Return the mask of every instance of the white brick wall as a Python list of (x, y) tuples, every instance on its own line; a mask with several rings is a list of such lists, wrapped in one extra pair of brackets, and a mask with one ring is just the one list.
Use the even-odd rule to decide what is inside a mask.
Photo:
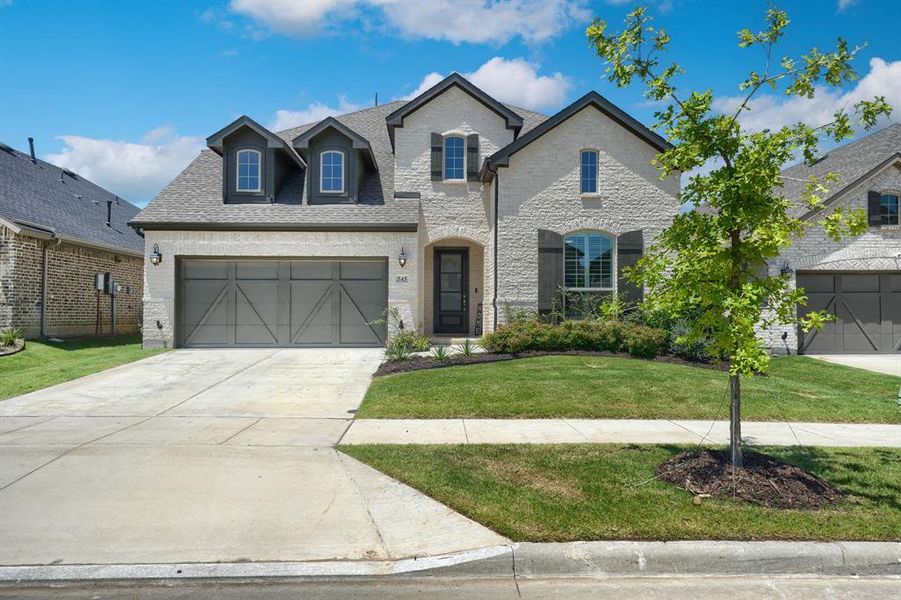
[[(176, 271), (175, 257), (205, 256), (302, 257), (388, 257), (388, 305), (397, 307), (405, 323), (420, 323), (417, 294), (419, 273), (417, 239), (416, 232), (259, 232), (205, 231), (147, 231), (144, 236), (147, 255), (157, 243), (163, 256), (162, 264), (154, 266), (145, 258), (144, 279), (144, 345), (150, 347), (173, 346), (174, 340)], [(407, 264), (403, 269), (398, 265), (397, 257), (403, 245), (407, 256)], [(408, 279), (402, 282), (397, 279), (404, 276)]]
[[(831, 240), (820, 225), (813, 225), (801, 239), (797, 240), (769, 267), (772, 274), (778, 272), (784, 260), (788, 260), (790, 266), (794, 271), (791, 284), (795, 285), (797, 271), (901, 271), (901, 228), (893, 227), (874, 228), (859, 236), (845, 238), (838, 242)], [(891, 165), (844, 193), (831, 206), (867, 210), (867, 194), (870, 189), (881, 192), (901, 194), (901, 166)], [(765, 345), (775, 353), (797, 352), (797, 329), (792, 326), (779, 326), (760, 333)], [(787, 334), (784, 342), (781, 336)]]
[[(663, 180), (659, 180), (659, 171), (650, 164), (657, 151), (593, 107), (587, 107), (511, 157), (509, 168), (499, 168), (500, 208), (498, 260), (500, 272), (498, 296), (499, 323), (503, 318), (503, 305), (536, 309), (538, 300), (538, 263), (537, 230), (546, 229), (562, 234), (585, 229), (604, 231), (616, 235), (643, 228), (645, 245), (649, 245), (678, 213), (679, 178), (675, 175)], [(580, 194), (580, 151), (583, 147), (599, 149), (598, 197), (583, 199)]]

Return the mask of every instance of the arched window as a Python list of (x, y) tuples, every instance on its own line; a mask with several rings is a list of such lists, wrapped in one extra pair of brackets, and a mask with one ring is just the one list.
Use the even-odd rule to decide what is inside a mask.
[(336, 150), (329, 150), (321, 153), (320, 158), (320, 191), (327, 193), (343, 193), (345, 188), (344, 185), (344, 153)]
[(582, 150), (580, 154), (580, 182), (581, 194), (593, 194), (597, 193), (598, 158), (598, 152), (594, 150)]
[(460, 136), (448, 136), (444, 141), (444, 180), (464, 180), (465, 168), (464, 164), (465, 160), (465, 147), (464, 138)]
[(236, 190), (240, 192), (257, 192), (261, 191), (261, 153), (256, 150), (245, 149), (237, 151), (237, 173)]
[(564, 255), (565, 285), (568, 289), (577, 290), (613, 290), (614, 261), (613, 254), (613, 237), (599, 232), (580, 232), (566, 236), (564, 243)]
[(881, 225), (899, 225), (899, 196), (896, 194), (882, 194), (880, 200), (880, 217)]

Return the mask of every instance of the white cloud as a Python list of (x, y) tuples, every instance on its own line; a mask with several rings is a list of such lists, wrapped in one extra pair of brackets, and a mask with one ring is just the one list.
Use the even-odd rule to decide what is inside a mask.
[(58, 136), (66, 144), (61, 152), (48, 154), (44, 157), (48, 162), (69, 169), (132, 202), (142, 204), (159, 191), (185, 167), (204, 148), (204, 141), (201, 137), (178, 136), (172, 127), (163, 126), (147, 132), (138, 143), (119, 140), (99, 139), (73, 135)]
[(838, 0), (837, 5), (837, 12), (844, 12), (848, 8), (857, 3), (858, 0)]
[[(818, 88), (815, 98), (790, 97), (786, 98), (767, 94), (756, 97), (750, 104), (751, 110), (743, 114), (741, 121), (744, 126), (752, 130), (777, 129), (782, 126), (800, 122), (815, 126), (832, 121), (834, 112), (842, 108), (851, 110), (855, 102), (877, 96), (885, 96), (886, 101), (895, 108), (891, 118), (893, 122), (901, 122), (901, 60), (889, 62), (877, 57), (870, 60), (870, 70), (852, 89), (842, 92), (824, 88)], [(733, 112), (740, 105), (741, 97), (721, 97), (714, 101), (713, 108), (725, 113)]]
[(266, 0), (231, 0), (230, 7), (233, 11), (248, 17), (277, 33), (298, 37), (306, 37), (316, 35), (329, 28), (342, 19), (353, 16), (356, 0), (310, 0), (294, 1)]
[(591, 15), (586, 0), (425, 0), (413, 2), (406, 0), (324, 0), (287, 2), (275, 0), (231, 0), (231, 10), (245, 16), (275, 32), (294, 37), (310, 37), (338, 30), (340, 25), (369, 13), (382, 18), (385, 25), (397, 30), (402, 36), (417, 39), (445, 40), (454, 43), (483, 43), (501, 45), (518, 36), (528, 43), (539, 43), (549, 40), (576, 23), (587, 21)]
[[(539, 66), (524, 59), (507, 59), (495, 56), (473, 72), (463, 74), (467, 79), (493, 97), (501, 101), (525, 108), (536, 110), (551, 107), (557, 107), (563, 103), (571, 86), (569, 81), (560, 71), (549, 75), (538, 75)], [(425, 76), (415, 91), (403, 98), (413, 98), (439, 82), (444, 76), (435, 71)]]
[(271, 131), (280, 131), (306, 124), (320, 121), (326, 117), (356, 111), (365, 107), (354, 103), (347, 100), (346, 96), (342, 95), (338, 97), (338, 105), (333, 107), (321, 102), (313, 102), (303, 110), (295, 111), (285, 109), (277, 110), (268, 127)]

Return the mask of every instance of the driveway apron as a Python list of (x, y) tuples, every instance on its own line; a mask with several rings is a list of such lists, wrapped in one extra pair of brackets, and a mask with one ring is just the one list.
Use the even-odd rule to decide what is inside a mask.
[(505, 543), (507, 540), (404, 485), (340, 453), (333, 448), (345, 432), (383, 355), (379, 349), (177, 350), (32, 393), (0, 402), (0, 565), (14, 565), (385, 559), (441, 554)]

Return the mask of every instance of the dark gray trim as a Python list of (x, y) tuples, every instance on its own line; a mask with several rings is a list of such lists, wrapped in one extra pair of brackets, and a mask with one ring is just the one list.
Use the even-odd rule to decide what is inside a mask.
[(280, 149), (287, 153), (299, 166), (304, 167), (306, 166), (303, 161), (284, 140), (273, 133), (246, 115), (243, 115), (225, 127), (208, 137), (206, 141), (208, 147), (221, 156), (223, 155), (224, 142), (224, 138), (230, 135), (242, 127), (246, 127), (254, 131), (266, 139), (268, 148)]
[(209, 223), (187, 222), (132, 222), (128, 224), (134, 228), (142, 228), (146, 231), (159, 230), (210, 231), (372, 231), (415, 232), (418, 228), (418, 223), (295, 223)]
[(401, 199), (421, 199), (421, 192), (412, 192), (394, 191), (394, 198)]
[(514, 154), (546, 133), (588, 106), (594, 107), (650, 145), (661, 152), (671, 149), (672, 145), (661, 136), (654, 132), (613, 104), (593, 90), (525, 134), (499, 150), (486, 159), (481, 170), (481, 176), (483, 180), (491, 177), (497, 167), (509, 167), (509, 158)]
[(844, 186), (824, 200), (818, 209), (810, 210), (803, 214), (800, 218), (806, 220), (815, 215), (820, 213), (830, 205), (847, 190), (853, 188), (874, 175), (878, 172), (896, 161), (901, 160), (901, 152), (897, 152), (885, 160), (869, 171), (852, 182)]
[(497, 114), (505, 120), (507, 129), (513, 129), (515, 138), (524, 124), (522, 117), (496, 100), (474, 85), (458, 73), (454, 72), (438, 83), (387, 116), (386, 121), (392, 149), (394, 151), (394, 128), (403, 126), (404, 118), (428, 103), (452, 86), (456, 86)]
[(494, 216), (493, 221), (494, 225), (493, 236), (493, 244), (494, 248), (493, 259), (493, 278), (494, 282), (493, 289), (493, 298), (492, 302), (493, 310), (493, 330), (497, 330), (498, 316), (497, 318), (498, 308), (498, 236), (499, 212), (499, 175), (495, 171), (494, 188), (495, 186), (494, 203)]

